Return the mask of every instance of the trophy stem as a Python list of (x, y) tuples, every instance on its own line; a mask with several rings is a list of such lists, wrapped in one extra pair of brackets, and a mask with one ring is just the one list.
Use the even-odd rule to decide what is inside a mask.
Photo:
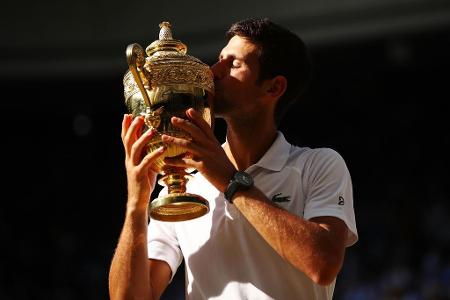
[(166, 168), (164, 171), (165, 175), (159, 180), (159, 184), (167, 186), (168, 190), (168, 194), (160, 197), (150, 202), (149, 209), (150, 216), (154, 219), (162, 221), (184, 221), (193, 219), (205, 215), (209, 210), (209, 205), (207, 200), (198, 195), (186, 193), (186, 184), (191, 176), (182, 168)]
[(177, 172), (168, 174), (163, 176), (161, 180), (168, 188), (168, 192), (169, 194), (178, 193), (185, 193), (186, 191), (186, 186), (187, 182), (189, 179), (189, 175), (183, 170), (177, 170)]

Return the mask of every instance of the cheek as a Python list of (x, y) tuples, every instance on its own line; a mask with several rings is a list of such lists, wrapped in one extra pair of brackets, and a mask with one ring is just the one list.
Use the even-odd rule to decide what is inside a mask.
[(249, 71), (246, 67), (242, 66), (241, 67), (231, 68), (229, 70), (229, 77), (235, 78), (237, 80), (241, 81), (249, 77)]

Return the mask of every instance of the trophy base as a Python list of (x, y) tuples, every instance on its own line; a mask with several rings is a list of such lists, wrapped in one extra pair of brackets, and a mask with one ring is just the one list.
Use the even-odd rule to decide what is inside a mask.
[(187, 193), (172, 193), (153, 200), (149, 206), (149, 213), (150, 217), (156, 220), (173, 222), (180, 221), (185, 221), (200, 217), (209, 212), (209, 202), (201, 196)]

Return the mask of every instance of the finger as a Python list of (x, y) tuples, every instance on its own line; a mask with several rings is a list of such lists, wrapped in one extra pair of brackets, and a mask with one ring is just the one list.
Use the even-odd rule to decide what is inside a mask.
[(176, 167), (185, 168), (183, 169), (190, 168), (196, 168), (197, 166), (197, 162), (192, 159), (188, 157), (184, 157), (180, 158), (179, 157), (175, 158), (171, 157), (166, 157), (164, 160), (164, 164), (169, 166)]
[(196, 143), (191, 140), (184, 139), (182, 138), (178, 138), (171, 136), (163, 134), (161, 138), (164, 143), (169, 144), (176, 145), (182, 147), (188, 151), (195, 155), (200, 155), (202, 148), (197, 145)]
[(137, 165), (141, 159), (142, 157), (142, 152), (144, 148), (148, 143), (157, 133), (155, 130), (149, 130), (142, 135), (138, 138), (138, 139), (132, 146), (130, 155), (134, 164)]
[(201, 129), (189, 120), (188, 120), (181, 118), (176, 117), (172, 117), (171, 122), (174, 126), (183, 130), (190, 134), (192, 138), (198, 142), (200, 142), (205, 139), (205, 135)]
[(131, 147), (134, 143), (138, 136), (137, 132), (139, 132), (143, 125), (143, 117), (136, 117), (131, 123), (126, 133), (123, 141), (125, 146), (126, 152), (128, 154), (130, 153), (131, 149)]
[(123, 120), (122, 123), (121, 138), (123, 142), (124, 139), (127, 131), (128, 131), (130, 124), (132, 120), (132, 118), (130, 114), (124, 114)]
[(149, 153), (143, 158), (139, 166), (139, 167), (141, 170), (145, 169), (149, 169), (152, 164), (162, 155), (163, 155), (167, 148), (164, 146), (162, 146), (157, 149), (156, 150)]
[(186, 111), (186, 114), (191, 121), (201, 129), (201, 131), (211, 139), (215, 139), (215, 136), (211, 127), (195, 109), (191, 108)]

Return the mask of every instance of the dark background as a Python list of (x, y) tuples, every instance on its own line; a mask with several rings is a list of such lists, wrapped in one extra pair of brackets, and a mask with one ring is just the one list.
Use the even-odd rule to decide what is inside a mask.
[[(396, 22), (389, 23), (386, 18), (393, 15), (393, 10), (381, 10), (363, 15), (328, 14), (335, 18), (324, 21), (323, 15), (299, 17), (273, 17), (281, 24), (296, 30), (310, 46), (315, 66), (314, 80), (303, 101), (290, 111), (281, 127), (288, 140), (297, 145), (334, 148), (345, 158), (353, 179), (356, 219), (360, 238), (357, 244), (348, 249), (343, 270), (337, 281), (334, 299), (450, 299), (449, 145), (449, 113), (450, 23), (435, 21), (449, 9), (442, 1), (431, 1), (422, 7), (405, 2), (405, 6), (397, 6)], [(165, 17), (162, 13), (138, 34), (133, 30), (120, 32), (124, 38), (101, 43), (105, 38), (99, 33), (99, 44), (76, 36), (77, 43), (68, 43), (69, 38), (48, 42), (52, 18), (41, 28), (42, 40), (34, 36), (45, 21), (30, 23), (30, 28), (19, 22), (7, 24), (0, 54), (2, 154), (2, 198), (0, 206), (0, 299), (108, 299), (107, 286), (108, 269), (122, 226), (126, 197), (126, 183), (120, 132), (121, 121), (124, 113), (122, 77), (126, 67), (124, 49), (128, 43), (139, 41), (145, 46), (156, 39), (157, 25)], [(190, 34), (185, 29), (179, 38), (188, 45), (207, 45), (192, 53), (211, 65), (224, 42), (223, 33), (231, 23), (243, 18), (229, 14), (209, 30)], [(181, 268), (164, 299), (183, 299), (184, 276)], [(63, 27), (54, 32), (89, 32), (90, 26), (76, 29)], [(215, 130), (220, 140), (224, 140), (224, 123), (218, 120)], [(412, 7), (419, 17), (414, 26), (402, 19), (411, 15)], [(336, 26), (324, 36), (318, 30), (328, 24)], [(97, 13), (96, 29), (105, 17), (111, 25), (112, 19)], [(417, 13), (434, 6), (436, 15)], [(369, 16), (372, 27), (358, 19)], [(208, 36), (220, 39), (208, 44)], [(358, 35), (351, 28), (361, 29)]]

